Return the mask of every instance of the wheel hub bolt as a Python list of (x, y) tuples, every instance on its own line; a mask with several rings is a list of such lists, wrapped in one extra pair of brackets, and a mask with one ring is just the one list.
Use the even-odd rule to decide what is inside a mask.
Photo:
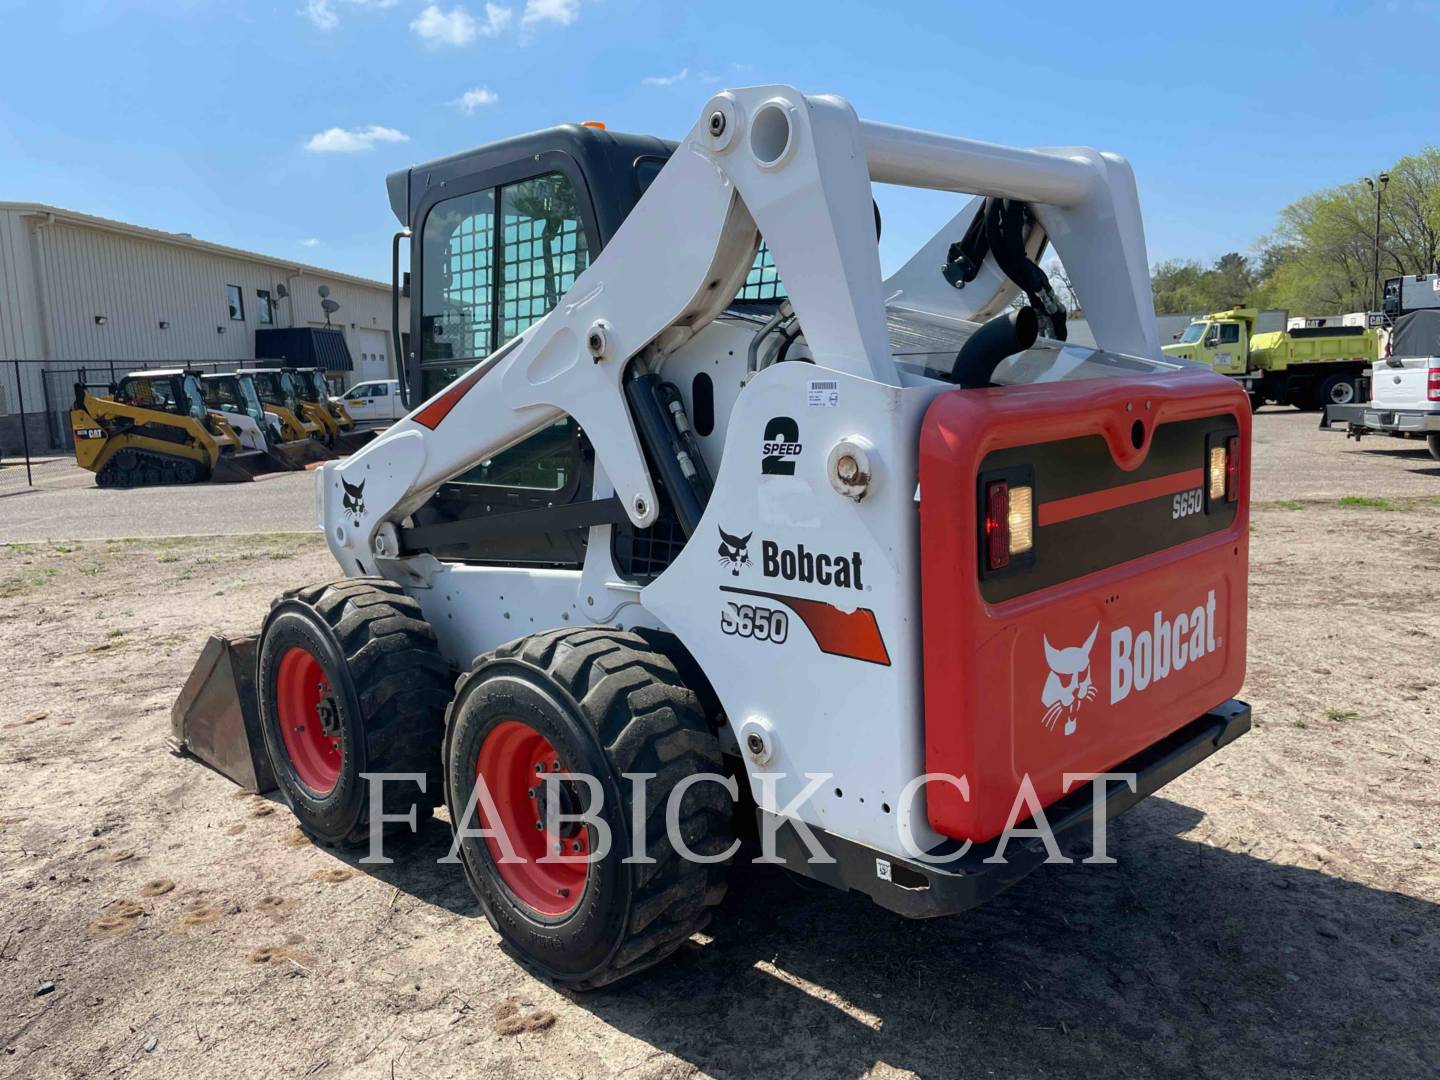
[(537, 796), (537, 789), (533, 787), (527, 789), (527, 797), (534, 800)]
[(580, 840), (576, 839), (572, 844), (572, 851), (576, 852), (580, 852), (582, 848), (582, 844)]
[(543, 822), (537, 819), (535, 823), (535, 827), (537, 831), (543, 831)]

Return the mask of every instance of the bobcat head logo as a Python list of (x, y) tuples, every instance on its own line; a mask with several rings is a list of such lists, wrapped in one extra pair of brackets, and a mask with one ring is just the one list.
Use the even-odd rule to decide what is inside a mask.
[(753, 565), (748, 553), (748, 544), (753, 532), (747, 534), (743, 537), (738, 537), (718, 529), (721, 540), (718, 550), (720, 564), (730, 568), (732, 576), (738, 576), (740, 567)]
[(353, 517), (355, 528), (359, 527), (361, 518), (365, 512), (364, 492), (365, 480), (353, 485), (346, 481), (341, 477), (341, 482), (343, 491), (342, 506)]
[(1095, 698), (1096, 692), (1092, 679), (1090, 653), (1098, 635), (1099, 626), (1098, 622), (1082, 646), (1055, 649), (1045, 636), (1043, 640), (1046, 658), (1050, 670), (1040, 701), (1046, 708), (1041, 723), (1052, 731), (1061, 716), (1065, 716), (1064, 735), (1069, 736), (1076, 731), (1076, 715), (1084, 702)]

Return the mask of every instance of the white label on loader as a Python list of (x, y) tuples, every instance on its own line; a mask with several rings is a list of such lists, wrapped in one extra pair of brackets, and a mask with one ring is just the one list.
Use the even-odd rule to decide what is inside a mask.
[(878, 879), (888, 882), (892, 880), (891, 864), (889, 860), (876, 857), (876, 871)]
[(838, 381), (834, 380), (809, 380), (807, 388), (807, 403), (809, 407), (837, 407), (839, 402)]

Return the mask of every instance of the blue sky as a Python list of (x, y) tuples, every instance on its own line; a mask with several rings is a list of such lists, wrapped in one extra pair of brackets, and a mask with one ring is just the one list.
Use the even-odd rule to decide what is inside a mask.
[[(1138, 176), (1151, 260), (1248, 250), (1285, 204), (1311, 190), (1358, 177), (1440, 138), (1440, 68), (1411, 41), (1440, 42), (1440, 2), (1081, 3), (1029, 5), (847, 0), (687, 3), (676, 0), (302, 0), (0, 1), (0, 31), (10, 41), (0, 73), (0, 198), (39, 201), (379, 278), (388, 278), (390, 218), (383, 178), (391, 170), (556, 122), (600, 119), (613, 128), (679, 137), (715, 88), (774, 81), (845, 96), (868, 118), (1019, 145), (1087, 144), (1127, 155)], [(953, 197), (880, 189), (886, 269), (897, 266), (948, 214)]]

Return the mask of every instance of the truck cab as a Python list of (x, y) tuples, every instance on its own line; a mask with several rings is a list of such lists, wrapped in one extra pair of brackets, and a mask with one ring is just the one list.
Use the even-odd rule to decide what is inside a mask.
[(1162, 352), (1171, 357), (1202, 362), (1221, 374), (1240, 375), (1246, 372), (1248, 365), (1249, 340), (1256, 316), (1254, 311), (1238, 309), (1206, 316), (1191, 323), (1181, 335), (1176, 343), (1162, 347)]

